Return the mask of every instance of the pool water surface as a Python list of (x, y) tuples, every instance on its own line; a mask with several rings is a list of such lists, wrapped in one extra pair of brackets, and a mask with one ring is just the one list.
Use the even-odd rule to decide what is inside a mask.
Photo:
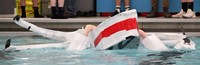
[[(115, 50), (103, 50), (91, 49), (80, 51), (66, 51), (65, 48), (50, 48), (34, 49), (24, 50), (8, 52), (1, 51), (0, 54), (0, 65), (198, 65), (200, 64), (199, 59), (200, 61), (200, 43), (200, 38), (198, 37), (191, 37), (190, 39), (194, 41), (196, 44), (196, 50), (191, 52), (184, 53), (168, 52), (149, 52), (143, 51), (136, 49)], [(39, 44), (43, 44), (58, 43), (62, 41), (58, 41), (45, 38), (38, 36), (0, 36), (0, 49), (4, 49), (4, 45), (7, 39), (11, 38), (12, 40), (11, 44), (14, 45), (20, 45)]]

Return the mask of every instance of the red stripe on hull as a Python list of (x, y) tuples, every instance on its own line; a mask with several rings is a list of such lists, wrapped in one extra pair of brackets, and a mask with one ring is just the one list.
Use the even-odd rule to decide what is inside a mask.
[(120, 31), (125, 30), (129, 31), (127, 30), (137, 29), (138, 28), (136, 18), (131, 18), (124, 20), (114, 24), (103, 30), (97, 37), (94, 42), (95, 48), (104, 37), (108, 37), (113, 34)]

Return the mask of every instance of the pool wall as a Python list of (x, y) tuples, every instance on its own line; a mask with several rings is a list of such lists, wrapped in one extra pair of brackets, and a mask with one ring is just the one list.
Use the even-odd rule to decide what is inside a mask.
[[(200, 32), (200, 19), (199, 17), (192, 19), (173, 18), (161, 18), (163, 17), (157, 18), (147, 18), (139, 17), (138, 21), (139, 27), (140, 28), (148, 32), (178, 32), (182, 31), (180, 29), (182, 26), (186, 32)], [(75, 18), (63, 19), (59, 19), (41, 18), (25, 18), (24, 20), (32, 23), (38, 26), (45, 28), (57, 30), (66, 31), (73, 31), (83, 27), (84, 26), (88, 24), (98, 25), (100, 23), (108, 18), (109, 17), (87, 17), (83, 18)], [(12, 18), (0, 18), (0, 31), (29, 31), (17, 25), (13, 22)]]

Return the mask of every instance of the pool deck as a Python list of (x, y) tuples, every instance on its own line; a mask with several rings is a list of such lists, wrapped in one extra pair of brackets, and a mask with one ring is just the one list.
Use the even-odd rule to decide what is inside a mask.
[[(1, 31), (0, 34), (0, 36), (25, 36), (36, 35), (38, 35), (32, 32), (26, 31), (27, 32), (22, 31), (22, 32), (19, 31), (15, 32), (5, 31)], [(200, 33), (198, 32), (186, 32), (186, 35), (189, 37), (200, 37)], [(147, 34), (158, 33), (183, 33), (181, 32), (147, 32)]]
[[(151, 18), (139, 17), (138, 21), (139, 27), (140, 28), (148, 32), (181, 32), (180, 28), (183, 27), (186, 32), (200, 32), (200, 17), (195, 18), (191, 19), (175, 18), (165, 18), (161, 17), (155, 18)], [(106, 19), (110, 18), (108, 17), (77, 17), (77, 18), (59, 19), (41, 18), (24, 18), (24, 20), (32, 23), (38, 26), (50, 29), (65, 31), (73, 31), (86, 25), (86, 24), (90, 24), (97, 25)], [(0, 32), (17, 32), (15, 31), (22, 32), (27, 32), (27, 30), (20, 27), (13, 22), (12, 18), (6, 17), (2, 17), (4, 18), (0, 18)]]

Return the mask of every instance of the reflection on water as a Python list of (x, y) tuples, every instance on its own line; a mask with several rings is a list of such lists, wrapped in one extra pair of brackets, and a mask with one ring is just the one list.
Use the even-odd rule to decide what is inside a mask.
[(159, 58), (156, 58), (148, 60), (143, 61), (138, 64), (141, 65), (172, 65), (176, 64), (175, 60), (174, 62), (173, 59), (178, 59), (176, 58), (181, 59), (181, 55), (185, 53), (173, 52), (162, 52), (159, 54), (150, 54), (146, 55), (149, 57), (154, 56), (159, 56)]

